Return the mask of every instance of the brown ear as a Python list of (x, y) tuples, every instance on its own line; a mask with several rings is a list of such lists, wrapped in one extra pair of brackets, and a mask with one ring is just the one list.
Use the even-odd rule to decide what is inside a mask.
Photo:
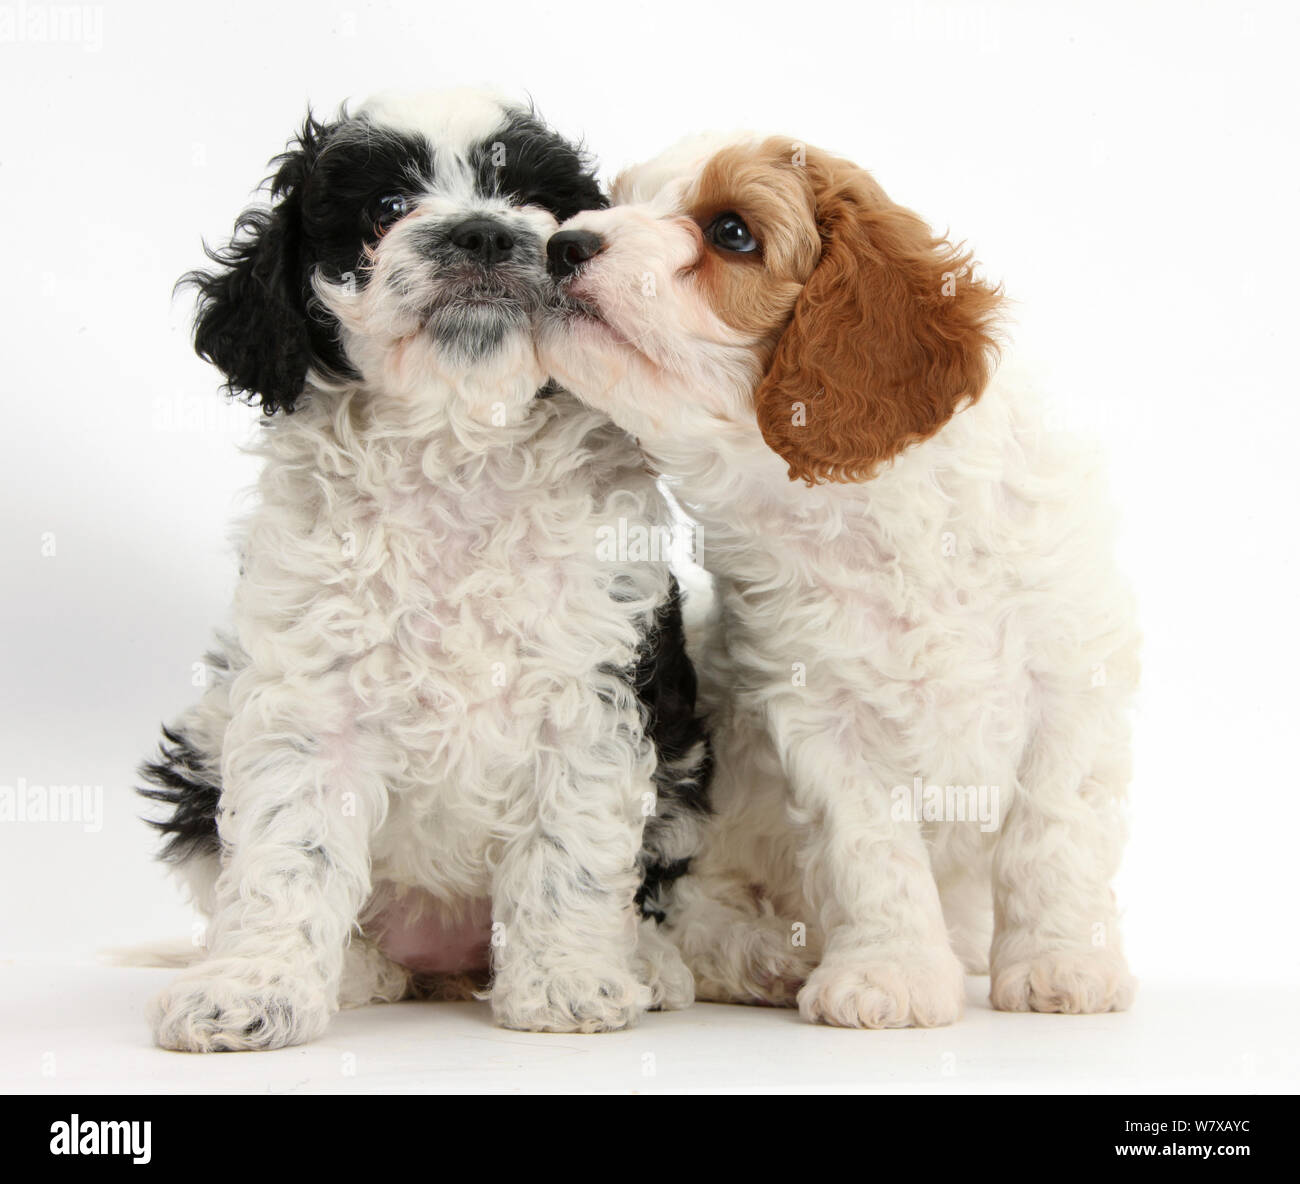
[(809, 151), (806, 164), (824, 246), (821, 260), (805, 285), (755, 395), (757, 417), (765, 442), (790, 464), (789, 477), (807, 482), (863, 480), (907, 445), (933, 435), (964, 403), (977, 399), (985, 388), (993, 346), (992, 321), (1002, 293), (973, 279), (971, 255), (934, 236), (919, 217), (891, 202), (866, 172), (844, 161)]

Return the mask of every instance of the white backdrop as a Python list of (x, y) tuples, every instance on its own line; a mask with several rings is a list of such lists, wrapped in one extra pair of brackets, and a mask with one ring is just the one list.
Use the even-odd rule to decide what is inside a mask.
[(691, 129), (742, 126), (775, 131), (839, 150), (873, 169), (894, 197), (975, 244), (987, 275), (1003, 280), (1015, 302), (1017, 352), (1037, 365), (1065, 420), (1106, 438), (1147, 636), (1131, 841), (1121, 885), (1134, 969), (1147, 978), (1298, 982), (1294, 858), (1300, 801), (1291, 754), (1296, 727), (1296, 239), (1296, 7), (1282, 3), (820, 3), (816, 5), (495, 1), (485, 5), (224, 2), (207, 10), (171, 3), (95, 4), (39, 41), (40, 4), (0, 3), (0, 226), (4, 226), (0, 383), (7, 422), (0, 434), (0, 784), (102, 786), (103, 824), (0, 822), (0, 956), (64, 954), (188, 931), (187, 914), (160, 869), (130, 787), (158, 729), (196, 694), (190, 676), (234, 584), (227, 526), (253, 470), (236, 450), (255, 413), (222, 404), (215, 375), (188, 348), (188, 300), (171, 301), (172, 282), (201, 259), (200, 239), (220, 240), (310, 101), (323, 111), (375, 89), (485, 82), (531, 96), (560, 129), (585, 136), (610, 173)]

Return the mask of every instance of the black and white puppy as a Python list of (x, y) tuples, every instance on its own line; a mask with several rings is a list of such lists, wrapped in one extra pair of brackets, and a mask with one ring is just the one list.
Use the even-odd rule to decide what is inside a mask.
[(374, 101), (328, 125), (311, 119), (276, 165), (270, 208), (246, 211), (213, 269), (190, 277), (201, 292), (195, 347), (262, 409), (260, 504), (245, 526), (233, 632), (211, 655), (212, 678), (203, 699), (167, 732), (144, 793), (171, 808), (157, 823), (209, 924), (205, 960), (187, 970), (154, 1002), (150, 1016), (160, 1045), (193, 1051), (272, 1048), (314, 1038), (337, 1007), (400, 998), (446, 974), (491, 970), (491, 1004), (499, 1023), (517, 1029), (590, 1032), (622, 1028), (647, 1008), (688, 1005), (692, 978), (655, 924), (673, 879), (686, 868), (703, 814), (710, 761), (682, 639), (677, 591), (665, 562), (634, 562), (609, 542), (667, 529), (670, 515), (631, 438), (548, 383), (533, 346), (533, 324), (547, 297), (544, 244), (561, 220), (605, 202), (584, 156), (525, 109), (476, 91)]

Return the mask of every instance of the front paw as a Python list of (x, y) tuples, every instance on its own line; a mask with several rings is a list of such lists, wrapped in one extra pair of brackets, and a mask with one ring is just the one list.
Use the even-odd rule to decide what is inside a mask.
[(597, 965), (548, 971), (536, 965), (519, 963), (496, 972), (491, 991), (491, 1004), (496, 1021), (504, 1027), (524, 1031), (578, 1033), (615, 1031), (631, 1026), (651, 1004), (651, 989), (629, 972), (614, 967)]
[(696, 998), (712, 1001), (784, 1007), (794, 1007), (800, 990), (817, 965), (816, 953), (805, 946), (794, 946), (788, 924), (773, 917), (760, 917), (733, 922), (707, 942), (693, 941), (690, 967), (696, 976)]
[(835, 1026), (872, 1029), (945, 1026), (958, 1020), (964, 1005), (964, 975), (959, 960), (946, 948), (908, 946), (891, 952), (890, 946), (830, 955), (813, 971), (798, 995), (798, 1008), (805, 1019)]
[(660, 929), (657, 922), (647, 919), (641, 922), (635, 966), (638, 979), (649, 987), (651, 997), (650, 1010), (678, 1010), (688, 1008), (695, 1000), (695, 982), (691, 971), (686, 965), (680, 952)]
[(1125, 1010), (1131, 1005), (1136, 989), (1136, 981), (1129, 972), (1122, 954), (1105, 948), (1045, 952), (1002, 965), (995, 955), (990, 994), (992, 1005), (999, 1010), (1079, 1014), (1091, 1014)]
[(331, 1015), (330, 1001), (318, 986), (282, 974), (270, 967), (231, 959), (205, 963), (173, 981), (150, 1005), (149, 1017), (158, 1046), (179, 1051), (203, 1052), (267, 1050), (309, 1041), (322, 1033)]

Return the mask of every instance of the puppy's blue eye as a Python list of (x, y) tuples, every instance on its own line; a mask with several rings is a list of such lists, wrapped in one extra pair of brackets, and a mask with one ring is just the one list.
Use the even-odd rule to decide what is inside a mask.
[(725, 250), (737, 253), (746, 253), (755, 251), (758, 247), (758, 243), (741, 217), (733, 212), (727, 212), (717, 216), (709, 226), (707, 236), (715, 245)]
[(410, 204), (406, 196), (399, 194), (391, 194), (383, 197), (376, 203), (374, 221), (380, 227), (386, 230), (408, 213), (410, 209)]

